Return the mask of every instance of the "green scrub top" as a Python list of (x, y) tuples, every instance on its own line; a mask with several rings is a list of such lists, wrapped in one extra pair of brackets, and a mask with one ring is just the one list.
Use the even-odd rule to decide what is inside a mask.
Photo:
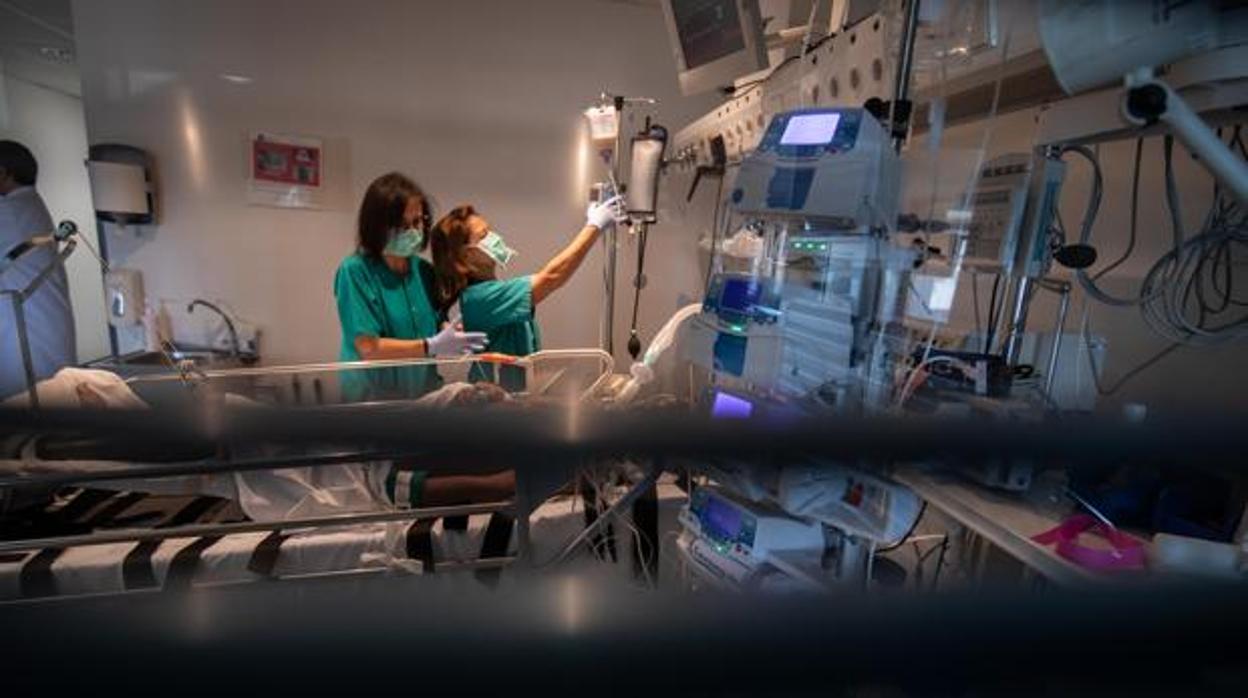
[[(459, 300), (465, 331), (481, 331), (486, 333), (489, 341), (487, 351), (519, 356), (526, 356), (540, 350), (540, 333), (534, 315), (531, 278), (527, 276), (502, 281), (494, 280), (475, 283), (464, 289)], [(500, 375), (500, 385), (511, 392), (524, 390), (524, 374), (522, 369), (504, 366)], [(493, 380), (492, 366), (479, 365), (474, 367), (473, 378), (477, 380)]]
[[(343, 260), (335, 274), (334, 289), (342, 332), (340, 361), (362, 360), (354, 345), (355, 336), (367, 336), (411, 340), (427, 338), (437, 333), (441, 319), (432, 302), (434, 279), (432, 264), (413, 256), (409, 274), (402, 276), (395, 273), (380, 259), (371, 258), (357, 252)], [(441, 379), (434, 368), (416, 367), (345, 371), (340, 375), (343, 398), (348, 401), (417, 398), (441, 386)]]

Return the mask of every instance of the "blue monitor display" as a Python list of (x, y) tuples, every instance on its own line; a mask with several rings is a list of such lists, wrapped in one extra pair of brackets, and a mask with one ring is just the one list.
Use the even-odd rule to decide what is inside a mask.
[(750, 312), (761, 296), (763, 286), (754, 279), (726, 279), (720, 298), (720, 308), (746, 313)]
[(716, 392), (712, 403), (711, 416), (716, 419), (743, 419), (751, 417), (754, 405), (747, 400), (721, 392)]
[(709, 497), (703, 517), (703, 524), (710, 536), (724, 540), (737, 540), (741, 530), (741, 513), (737, 508), (715, 497)]

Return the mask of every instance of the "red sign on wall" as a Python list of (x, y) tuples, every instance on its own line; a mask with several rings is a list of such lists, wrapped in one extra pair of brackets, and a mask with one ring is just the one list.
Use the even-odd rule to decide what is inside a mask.
[(252, 139), (252, 177), (257, 182), (300, 186), (319, 187), (321, 182), (322, 153), (320, 147), (278, 140), (270, 136), (258, 135)]

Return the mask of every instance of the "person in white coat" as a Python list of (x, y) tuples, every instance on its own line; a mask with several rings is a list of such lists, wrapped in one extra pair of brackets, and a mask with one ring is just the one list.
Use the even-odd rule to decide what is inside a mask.
[[(17, 245), (31, 238), (51, 232), (55, 226), (47, 208), (35, 188), (38, 172), (37, 162), (28, 148), (15, 141), (0, 139), (0, 255), (5, 255)], [(25, 321), (36, 381), (52, 376), (61, 368), (76, 363), (75, 333), (66, 272), (59, 264), (51, 275), (24, 304)], [(0, 297), (0, 398), (25, 390), (27, 386), (15, 317), (10, 296)], [(48, 245), (27, 252), (0, 274), (0, 289), (23, 289), (55, 259), (55, 250)]]

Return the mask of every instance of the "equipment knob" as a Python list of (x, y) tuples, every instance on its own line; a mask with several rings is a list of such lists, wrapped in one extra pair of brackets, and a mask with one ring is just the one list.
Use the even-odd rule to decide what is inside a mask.
[(63, 241), (78, 233), (78, 226), (71, 220), (63, 220), (57, 227), (54, 236), (58, 241)]

